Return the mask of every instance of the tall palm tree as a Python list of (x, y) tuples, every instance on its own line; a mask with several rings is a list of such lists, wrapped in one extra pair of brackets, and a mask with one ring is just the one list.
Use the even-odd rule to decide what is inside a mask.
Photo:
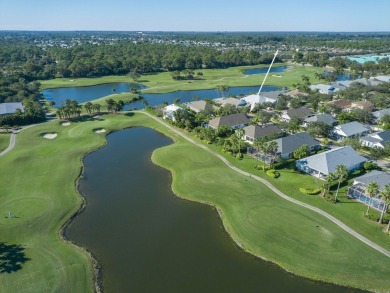
[(346, 178), (348, 175), (348, 170), (346, 166), (344, 165), (338, 165), (336, 166), (335, 175), (337, 176), (338, 180), (338, 185), (334, 201), (334, 203), (337, 203), (337, 199), (340, 186), (342, 180)]
[(236, 135), (238, 139), (238, 149), (239, 155), (241, 158), (241, 142), (242, 138), (245, 133), (245, 131), (241, 128), (236, 130)]
[(278, 148), (278, 146), (277, 142), (273, 141), (270, 141), (267, 146), (267, 152), (270, 156), (270, 168), (272, 168), (272, 165), (274, 162)]
[[(390, 184), (388, 184), (384, 186), (384, 188), (381, 193), (381, 197), (384, 202), (384, 206), (382, 210), (380, 218), (378, 222), (381, 223), (382, 223), (385, 212), (387, 212), (388, 207), (390, 203)], [(390, 223), (390, 220), (389, 221)]]
[(368, 215), (370, 207), (370, 205), (372, 202), (372, 198), (379, 193), (379, 186), (377, 182), (371, 182), (367, 187), (367, 195), (369, 196), (370, 200), (367, 205), (368, 207), (366, 212), (366, 216)]
[(93, 104), (90, 102), (88, 102), (84, 104), (84, 107), (88, 114), (89, 114), (91, 113), (93, 108)]

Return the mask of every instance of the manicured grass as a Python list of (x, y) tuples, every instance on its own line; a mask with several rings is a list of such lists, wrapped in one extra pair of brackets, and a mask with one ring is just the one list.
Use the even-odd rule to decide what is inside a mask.
[[(150, 87), (144, 91), (146, 93), (163, 93), (181, 90), (214, 89), (217, 85), (225, 84), (231, 87), (236, 86), (260, 86), (265, 74), (261, 74), (246, 76), (242, 73), (244, 69), (266, 67), (269, 65), (259, 65), (255, 66), (249, 66), (233, 67), (225, 69), (210, 69), (196, 70), (195, 72), (201, 71), (204, 74), (201, 80), (194, 80), (190, 81), (182, 80), (172, 80), (170, 72), (154, 73), (142, 75), (138, 82)], [(290, 65), (290, 69), (284, 72), (269, 75), (265, 84), (284, 87), (291, 87), (293, 84), (301, 81), (301, 76), (305, 75), (309, 76), (312, 83), (316, 83), (314, 76), (314, 72), (323, 72), (324, 69), (310, 66)], [(63, 87), (86, 86), (105, 83), (116, 82), (133, 82), (128, 76), (107, 76), (98, 78), (82, 78), (78, 79), (70, 78), (63, 78), (41, 81), (41, 89)], [(284, 66), (287, 64), (276, 64), (273, 66)]]
[[(93, 289), (92, 266), (87, 254), (80, 249), (61, 240), (58, 232), (66, 220), (76, 212), (82, 202), (75, 188), (75, 181), (80, 171), (82, 155), (106, 143), (103, 135), (94, 133), (92, 129), (103, 128), (109, 131), (135, 126), (145, 126), (154, 128), (173, 138), (176, 143), (153, 152), (153, 161), (171, 170), (173, 174), (173, 190), (182, 197), (216, 206), (222, 212), (224, 225), (233, 238), (247, 250), (277, 263), (286, 269), (308, 277), (364, 288), (384, 291), (390, 287), (390, 280), (386, 277), (390, 272), (390, 259), (368, 247), (321, 216), (281, 199), (258, 182), (235, 172), (226, 167), (222, 162), (207, 152), (195, 146), (141, 113), (130, 115), (105, 115), (99, 120), (86, 120), (82, 122), (71, 122), (70, 126), (61, 126), (60, 121), (54, 121), (25, 130), (18, 135), (16, 149), (0, 159), (0, 172), (8, 176), (0, 176), (0, 229), (1, 241), (22, 246), (27, 259), (14, 273), (0, 273), (0, 292), (89, 292)], [(55, 132), (59, 135), (53, 141), (43, 138), (42, 133)], [(14, 218), (3, 218), (7, 211), (13, 211)]]
[(10, 138), (10, 134), (2, 133), (0, 133), (0, 152), (1, 152), (7, 148), (9, 144)]

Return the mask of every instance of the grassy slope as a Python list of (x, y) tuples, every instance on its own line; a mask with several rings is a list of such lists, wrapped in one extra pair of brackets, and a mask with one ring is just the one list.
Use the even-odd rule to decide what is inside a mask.
[[(22, 270), (9, 274), (0, 274), (0, 292), (89, 292), (92, 287), (92, 267), (87, 255), (80, 250), (60, 240), (58, 231), (67, 218), (75, 212), (81, 203), (74, 184), (80, 169), (83, 154), (105, 143), (104, 135), (94, 133), (92, 129), (101, 127), (111, 130), (137, 125), (142, 125), (158, 129), (175, 139), (176, 143), (158, 150), (153, 155), (154, 161), (173, 171), (173, 188), (176, 193), (188, 199), (209, 203), (221, 209), (225, 226), (232, 236), (248, 250), (278, 263), (285, 268), (306, 276), (366, 288), (385, 290), (390, 287), (390, 280), (384, 276), (390, 274), (390, 260), (347, 234), (333, 224), (311, 212), (282, 200), (257, 182), (233, 172), (208, 153), (192, 145), (142, 114), (136, 114), (131, 117), (120, 115), (103, 116), (103, 120), (74, 123), (67, 127), (60, 126), (59, 122), (55, 121), (28, 129), (18, 135), (16, 148), (0, 160), (0, 173), (8, 175), (0, 177), (0, 199), (1, 213), (11, 210), (17, 218), (0, 219), (0, 241), (22, 245), (29, 260), (22, 264)], [(58, 138), (48, 141), (40, 135), (45, 132), (58, 132)], [(9, 178), (14, 178), (10, 185)]]
[[(173, 81), (169, 72), (157, 73), (143, 75), (138, 82), (143, 84), (149, 87), (149, 89), (142, 91), (146, 93), (158, 93), (171, 92), (181, 90), (212, 89), (221, 84), (226, 84), (229, 86), (253, 86), (260, 85), (265, 74), (246, 76), (242, 73), (242, 69), (266, 67), (268, 65), (259, 65), (257, 66), (251, 66), (235, 67), (224, 69), (208, 69), (198, 70), (204, 73), (203, 80), (183, 81), (184, 80)], [(294, 83), (300, 82), (303, 74), (308, 75), (313, 84), (315, 84), (314, 73), (324, 71), (323, 68), (304, 66), (291, 66), (291, 69), (284, 72), (269, 75), (265, 84), (285, 87), (289, 87)], [(41, 81), (41, 89), (62, 87), (87, 86), (98, 84), (114, 82), (131, 82), (130, 78), (126, 76), (109, 76), (98, 78), (83, 78), (77, 79), (67, 78), (63, 78)], [(279, 75), (283, 77), (277, 77), (273, 75)], [(280, 66), (285, 64), (275, 64)]]
[(8, 134), (0, 133), (0, 152), (4, 150), (8, 147), (10, 139), (10, 134)]

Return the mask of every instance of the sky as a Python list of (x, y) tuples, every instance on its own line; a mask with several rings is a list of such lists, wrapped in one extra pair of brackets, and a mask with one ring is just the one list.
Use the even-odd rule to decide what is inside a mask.
[(390, 0), (242, 0), (147, 0), (6, 0), (0, 0), (0, 30), (61, 30), (65, 31), (84, 30), (127, 31), (321, 31), (344, 32), (390, 31)]

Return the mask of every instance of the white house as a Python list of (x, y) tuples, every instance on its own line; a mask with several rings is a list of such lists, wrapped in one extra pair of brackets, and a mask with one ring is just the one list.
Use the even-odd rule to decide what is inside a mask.
[(184, 110), (184, 109), (174, 104), (172, 104), (163, 108), (163, 119), (169, 119), (175, 122), (174, 114), (178, 109)]
[(24, 112), (24, 107), (21, 102), (13, 102), (9, 103), (0, 103), (0, 116), (2, 115), (15, 114), (18, 108), (19, 109), (23, 112)]
[(378, 148), (385, 148), (386, 143), (390, 143), (390, 130), (386, 130), (386, 131), (379, 132), (370, 134), (366, 136), (361, 137), (360, 140), (361, 144), (368, 147), (373, 148), (377, 147)]
[(353, 138), (369, 134), (370, 128), (358, 122), (354, 121), (352, 122), (351, 122), (335, 126), (332, 131), (332, 135), (335, 139), (340, 140), (342, 140), (346, 138)]

